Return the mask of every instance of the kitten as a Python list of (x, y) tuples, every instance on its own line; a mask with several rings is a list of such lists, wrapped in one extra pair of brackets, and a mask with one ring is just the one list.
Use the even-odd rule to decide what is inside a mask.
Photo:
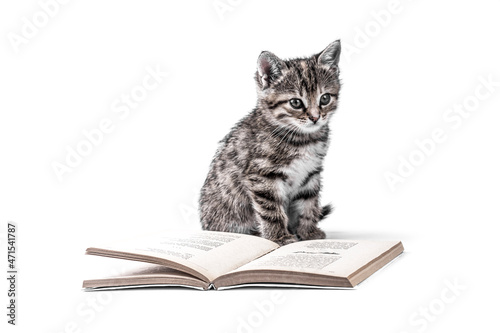
[(221, 142), (220, 146), (211, 164), (209, 173), (201, 190), (200, 203), (200, 216), (203, 229), (208, 230), (251, 234), (260, 236), (283, 245), (299, 240), (320, 239), (325, 238), (325, 234), (316, 224), (332, 211), (330, 205), (321, 207), (319, 201), (322, 165), (329, 143), (329, 121), (337, 107), (338, 96), (340, 88), (338, 63), (340, 54), (340, 41), (336, 40), (320, 53), (311, 57), (282, 60), (269, 51), (262, 52), (258, 59), (256, 77), (258, 96), (256, 108), (234, 126)]

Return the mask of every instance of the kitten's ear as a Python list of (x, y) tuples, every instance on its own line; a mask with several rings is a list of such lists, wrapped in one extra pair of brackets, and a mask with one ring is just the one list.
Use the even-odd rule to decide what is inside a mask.
[(328, 67), (337, 66), (339, 61), (341, 49), (341, 45), (340, 40), (337, 40), (327, 46), (327, 48), (321, 52), (318, 56), (318, 63), (321, 65), (327, 66)]
[(287, 67), (282, 60), (272, 53), (267, 51), (263, 51), (260, 55), (257, 62), (257, 68), (258, 80), (263, 89), (268, 88), (272, 82), (276, 80), (282, 75), (282, 70)]

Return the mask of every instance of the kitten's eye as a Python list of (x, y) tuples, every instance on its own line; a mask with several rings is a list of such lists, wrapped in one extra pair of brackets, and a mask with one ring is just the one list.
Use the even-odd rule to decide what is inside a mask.
[(295, 109), (301, 109), (303, 106), (303, 104), (301, 100), (296, 98), (289, 100), (291, 106)]
[(323, 94), (320, 99), (320, 105), (323, 106), (329, 104), (331, 100), (331, 95), (328, 93), (324, 94)]

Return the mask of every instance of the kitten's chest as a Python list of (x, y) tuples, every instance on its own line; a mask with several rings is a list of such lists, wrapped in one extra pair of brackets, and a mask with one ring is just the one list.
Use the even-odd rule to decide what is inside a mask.
[(324, 156), (326, 152), (326, 145), (319, 144), (310, 147), (299, 154), (299, 156), (291, 162), (288, 166), (284, 167), (282, 171), (287, 175), (287, 179), (282, 183), (282, 192), (283, 196), (288, 198), (307, 186), (305, 182), (311, 173), (317, 170), (322, 166), (323, 160), (322, 156)]

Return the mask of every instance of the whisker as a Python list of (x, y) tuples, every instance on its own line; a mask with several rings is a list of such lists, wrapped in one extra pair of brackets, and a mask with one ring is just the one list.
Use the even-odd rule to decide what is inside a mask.
[(293, 140), (291, 139), (295, 139), (295, 137), (298, 133), (299, 129), (300, 130), (299, 126), (298, 126), (294, 124), (294, 126), (293, 124), (294, 129), (291, 135), (287, 141), (287, 143), (289, 143)]
[(281, 143), (293, 129), (293, 127), (289, 129), (284, 136), (280, 141), (277, 146), (279, 147)]
[(268, 135), (266, 139), (268, 139), (272, 137), (274, 137), (278, 135), (288, 128), (285, 126), (278, 125), (271, 133), (272, 134)]

